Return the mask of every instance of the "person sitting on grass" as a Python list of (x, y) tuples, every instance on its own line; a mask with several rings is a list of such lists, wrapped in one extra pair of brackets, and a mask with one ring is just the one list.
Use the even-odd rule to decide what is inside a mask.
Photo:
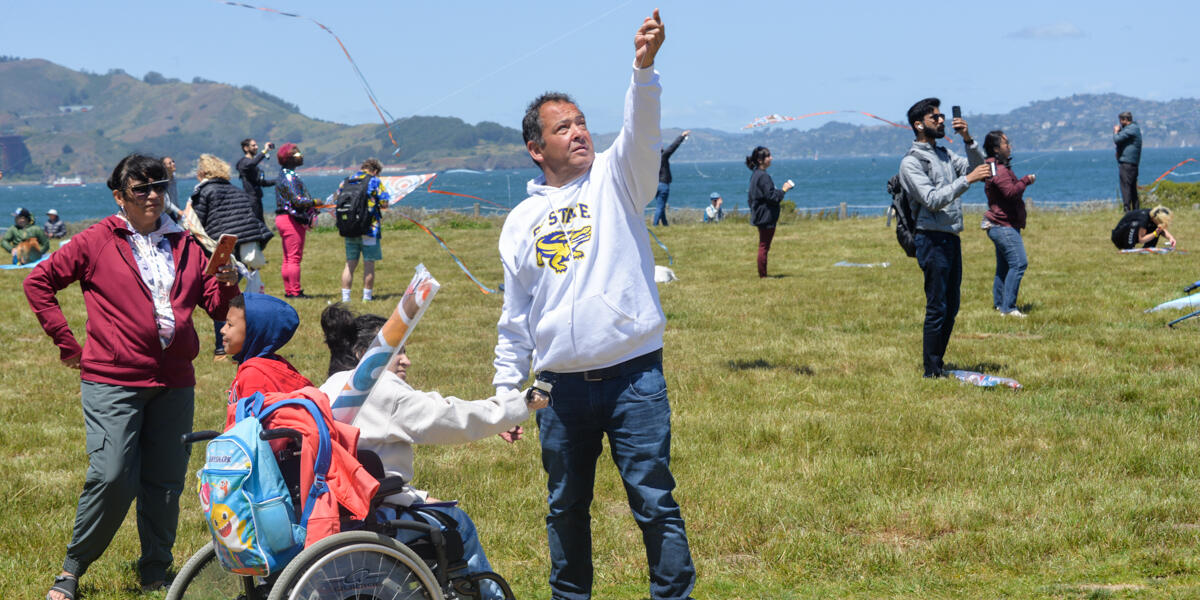
[(265, 294), (245, 293), (230, 302), (225, 324), (221, 331), (226, 352), (239, 363), (237, 373), (229, 389), (226, 428), (233, 425), (237, 400), (259, 392), (289, 392), (315, 385), (285, 359), (277, 353), (293, 336), (299, 325), (299, 316), (292, 306), (280, 299)]
[(1176, 240), (1168, 230), (1172, 219), (1172, 212), (1167, 208), (1160, 205), (1150, 209), (1139, 209), (1126, 212), (1111, 233), (1112, 242), (1119, 249), (1132, 249), (1138, 244), (1142, 244), (1144, 248), (1152, 248), (1156, 246), (1159, 237), (1167, 237), (1169, 248), (1175, 248)]
[[(391, 360), (351, 424), (360, 429), (359, 447), (379, 454), (386, 476), (402, 476), (406, 484), (403, 491), (388, 497), (384, 516), (389, 519), (400, 518), (443, 524), (442, 516), (451, 519), (463, 541), (464, 555), (470, 574), (491, 571), (472, 520), (461, 508), (437, 499), (411, 485), (414, 475), (414, 444), (464, 444), (497, 434), (510, 443), (519, 439), (524, 431), (520, 425), (534, 411), (547, 405), (549, 397), (515, 390), (483, 400), (469, 401), (414, 389), (406, 380), (411, 363), (403, 348)], [(321, 321), (326, 343), (330, 350), (329, 376), (320, 389), (332, 400), (336, 399), (386, 319), (373, 314), (355, 315), (339, 303), (323, 310)], [(493, 585), (485, 584), (483, 598), (503, 598)], [(405, 530), (397, 537), (406, 542), (416, 538), (415, 532)]]
[(41, 259), (44, 253), (49, 251), (49, 238), (42, 228), (34, 224), (34, 220), (30, 211), (24, 208), (18, 208), (14, 213), (14, 225), (7, 230), (0, 245), (6, 251), (10, 252), (12, 256), (12, 264), (24, 265), (36, 262)]

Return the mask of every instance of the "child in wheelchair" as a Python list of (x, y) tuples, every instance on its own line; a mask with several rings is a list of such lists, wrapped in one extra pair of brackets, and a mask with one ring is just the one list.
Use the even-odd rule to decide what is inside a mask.
[[(352, 422), (360, 429), (359, 448), (373, 451), (380, 457), (385, 475), (401, 477), (406, 483), (399, 492), (388, 496), (381, 510), (385, 516), (424, 521), (441, 528), (454, 530), (461, 539), (469, 573), (492, 571), (468, 514), (452, 502), (443, 502), (411, 484), (414, 478), (414, 444), (463, 444), (498, 434), (510, 443), (521, 438), (521, 424), (532, 411), (545, 406), (544, 396), (527, 394), (517, 391), (483, 400), (469, 401), (414, 389), (405, 381), (410, 363), (403, 347), (390, 363)], [(342, 389), (359, 360), (386, 320), (378, 315), (355, 315), (338, 303), (323, 310), (321, 321), (326, 343), (330, 351), (329, 376), (320, 389), (333, 398)], [(485, 583), (483, 598), (500, 598), (499, 590)], [(408, 542), (419, 536), (416, 532), (400, 531), (397, 538)]]

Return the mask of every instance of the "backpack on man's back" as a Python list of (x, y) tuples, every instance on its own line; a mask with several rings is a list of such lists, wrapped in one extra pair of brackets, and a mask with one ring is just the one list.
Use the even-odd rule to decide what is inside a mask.
[(344, 237), (357, 237), (365, 235), (370, 232), (374, 218), (369, 206), (369, 183), (374, 178), (368, 174), (365, 178), (352, 177), (345, 180), (340, 187), (335, 197), (335, 220), (340, 235)]
[[(887, 212), (887, 223), (890, 227), (892, 217), (896, 217), (896, 239), (908, 257), (916, 257), (915, 239), (918, 204), (915, 199), (909, 197), (902, 184), (900, 174), (898, 173), (888, 180), (886, 187), (887, 191), (892, 197), (892, 202)], [(928, 171), (928, 161), (911, 151), (905, 155), (913, 154), (921, 161), (923, 170)]]

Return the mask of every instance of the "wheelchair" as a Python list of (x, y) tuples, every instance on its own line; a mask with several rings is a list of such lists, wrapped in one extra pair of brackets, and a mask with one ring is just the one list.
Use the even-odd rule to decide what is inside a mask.
[[(373, 452), (360, 450), (358, 457), (365, 468), (380, 481), (380, 486), (370, 505), (370, 513), (366, 521), (343, 520), (341, 532), (322, 539), (301, 551), (286, 566), (267, 577), (243, 576), (226, 571), (217, 558), (214, 542), (209, 542), (187, 560), (168, 588), (167, 600), (461, 600), (482, 598), (481, 587), (486, 581), (495, 584), (506, 600), (515, 600), (508, 583), (498, 574), (491, 572), (468, 574), (457, 532), (420, 521), (404, 519), (381, 520), (376, 516), (384, 498), (400, 491), (405, 483), (400, 477), (384, 477), (381, 461)], [(298, 513), (300, 502), (300, 432), (290, 429), (267, 429), (261, 435), (263, 440), (288, 439), (289, 443), (275, 453)], [(214, 439), (219, 433), (213, 430), (184, 434), (182, 441), (187, 444)], [(393, 538), (397, 532), (405, 529), (421, 532), (421, 538), (406, 545)]]

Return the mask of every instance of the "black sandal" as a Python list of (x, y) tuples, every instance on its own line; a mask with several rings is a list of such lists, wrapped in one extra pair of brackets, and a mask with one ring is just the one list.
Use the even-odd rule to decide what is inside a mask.
[(60, 575), (55, 577), (54, 584), (47, 593), (46, 600), (51, 600), (50, 593), (56, 591), (62, 594), (68, 600), (75, 600), (77, 593), (78, 582), (77, 577), (70, 575)]

